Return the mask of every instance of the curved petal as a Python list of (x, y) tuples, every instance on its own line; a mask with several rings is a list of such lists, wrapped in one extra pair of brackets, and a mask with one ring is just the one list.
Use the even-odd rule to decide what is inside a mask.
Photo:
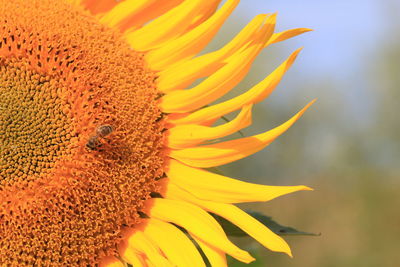
[(96, 14), (108, 11), (110, 9), (118, 3), (117, 1), (113, 0), (81, 0), (81, 4), (86, 8), (93, 14)]
[(197, 147), (178, 150), (172, 150), (169, 152), (169, 156), (182, 162), (190, 166), (197, 167), (206, 168), (218, 166), (232, 162), (241, 159), (257, 152), (267, 146), (292, 126), (302, 115), (315, 101), (315, 100), (307, 105), (289, 120), (281, 125), (271, 130), (258, 135), (210, 145), (199, 146)]
[(260, 50), (261, 46), (254, 46), (237, 55), (232, 56), (231, 61), (193, 88), (185, 90), (180, 90), (171, 92), (162, 97), (160, 105), (161, 110), (165, 113), (180, 113), (189, 112), (197, 109), (209, 104), (224, 95), (237, 85), (245, 76), (248, 72), (253, 61)]
[[(180, 4), (185, 0), (167, 0), (169, 1), (162, 0), (128, 0), (130, 1), (137, 1), (135, 2), (143, 1), (147, 1), (146, 6), (139, 12), (131, 14), (121, 22), (118, 26), (121, 31), (127, 34), (136, 30), (140, 28), (145, 24), (150, 21), (166, 13)], [(151, 4), (147, 6), (147, 3)]]
[[(176, 7), (145, 25), (141, 28), (135, 31), (126, 34), (126, 39), (133, 49), (137, 51), (148, 51), (157, 47), (164, 43), (177, 37), (186, 32), (187, 29), (190, 25), (192, 18), (203, 11), (206, 6), (202, 0), (193, 0), (191, 1), (185, 1)], [(151, 61), (148, 62), (151, 67)]]
[(220, 267), (227, 267), (227, 262), (225, 253), (219, 249), (211, 246), (200, 239), (194, 236), (192, 236), (192, 237), (198, 244), (206, 256), (211, 266)]
[[(185, 267), (189, 266), (198, 267), (205, 267), (204, 262), (199, 252), (195, 246), (189, 238), (180, 230), (171, 224), (155, 219), (150, 219), (143, 232), (157, 244), (169, 260), (175, 265), (179, 267)], [(171, 240), (173, 240), (173, 245), (171, 245)], [(182, 253), (183, 250), (186, 253)]]
[(127, 0), (120, 2), (107, 12), (100, 18), (100, 22), (105, 25), (109, 27), (117, 27), (125, 20), (131, 17), (133, 17), (141, 13), (147, 8), (159, 0)]
[(180, 90), (171, 92), (162, 97), (160, 105), (161, 110), (166, 113), (182, 113), (194, 110), (204, 106), (214, 101), (224, 95), (238, 84), (245, 76), (248, 72), (257, 55), (261, 52), (265, 44), (272, 34), (275, 23), (275, 16), (270, 16), (267, 20), (268, 22), (262, 31), (260, 31), (254, 43), (243, 51), (239, 51), (232, 55), (227, 60), (227, 64), (222, 67), (199, 84), (193, 88), (186, 90)]
[(171, 183), (175, 184), (189, 192), (200, 199), (224, 203), (239, 203), (248, 202), (269, 201), (278, 197), (294, 192), (304, 190), (312, 190), (311, 188), (302, 185), (298, 186), (272, 186), (249, 183), (210, 172), (202, 169), (190, 167), (175, 160), (170, 160), (166, 173)]
[(252, 120), (251, 115), (251, 109), (252, 105), (244, 106), (242, 110), (235, 119), (222, 125), (212, 127), (201, 125), (194, 124), (180, 125), (171, 128), (166, 135), (168, 140), (167, 142), (167, 146), (175, 149), (180, 148), (184, 148), (196, 145), (201, 143), (205, 141), (223, 137), (234, 133), (250, 125)]
[(167, 264), (169, 264), (168, 260), (163, 256), (161, 251), (160, 249), (156, 244), (156, 243), (151, 241), (142, 231), (138, 230), (139, 231), (136, 231), (128, 237), (128, 248), (133, 249), (131, 250), (137, 251), (145, 255), (149, 260), (151, 262), (159, 266), (170, 266)]
[(244, 231), (250, 236), (252, 237), (265, 247), (273, 251), (286, 253), (290, 256), (292, 256), (290, 248), (284, 239), (274, 233), (264, 225), (237, 207), (231, 204), (218, 203), (200, 200), (196, 198), (189, 193), (172, 184), (168, 184), (168, 188), (165, 197), (171, 199), (175, 199), (183, 201), (187, 201), (199, 206), (204, 209), (220, 216), (226, 219)]
[[(176, 39), (167, 43), (155, 50), (149, 52), (145, 57), (151, 69), (156, 70), (161, 70), (184, 59), (192, 57), (202, 50), (216, 34), (227, 18), (236, 7), (240, 0), (228, 0), (225, 4), (206, 21), (197, 27)], [(203, 5), (204, 1), (202, 1)]]
[(234, 98), (227, 101), (203, 108), (185, 116), (179, 116), (169, 115), (168, 122), (172, 124), (191, 124), (195, 123), (200, 124), (215, 119), (217, 119), (248, 104), (260, 102), (267, 97), (276, 87), (285, 73), (293, 63), (301, 49), (298, 49), (284, 62), (262, 81), (248, 91)]
[(292, 29), (277, 33), (274, 33), (273, 35), (269, 41), (266, 46), (267, 46), (271, 44), (281, 42), (299, 35), (304, 33), (312, 31), (312, 29), (304, 28), (295, 28), (297, 29)]
[(167, 222), (171, 222), (184, 228), (192, 235), (215, 247), (220, 249), (240, 261), (248, 263), (254, 260), (246, 251), (242, 250), (229, 241), (220, 225), (215, 220), (212, 216), (197, 206), (185, 202), (174, 200), (158, 198), (153, 200), (154, 203), (150, 212), (150, 216)]
[(197, 57), (187, 61), (185, 61), (180, 64), (176, 64), (164, 70), (159, 72), (159, 76), (157, 80), (157, 87), (161, 91), (165, 93), (175, 90), (183, 89), (192, 83), (197, 79), (211, 75), (213, 73), (224, 65), (224, 60), (246, 44), (255, 39), (255, 36), (263, 24), (267, 15), (263, 14), (257, 16), (249, 23), (242, 30), (238, 35), (222, 48), (216, 51), (203, 55)]
[(218, 8), (218, 7), (222, 1), (223, 0), (219, 0), (210, 2), (208, 2), (207, 5), (202, 14), (200, 14), (194, 18), (193, 19), (189, 28), (190, 30), (196, 27), (201, 24), (214, 14)]
[(128, 247), (121, 253), (120, 254), (123, 260), (132, 265), (136, 267), (146, 267), (143, 257), (143, 254), (129, 247)]

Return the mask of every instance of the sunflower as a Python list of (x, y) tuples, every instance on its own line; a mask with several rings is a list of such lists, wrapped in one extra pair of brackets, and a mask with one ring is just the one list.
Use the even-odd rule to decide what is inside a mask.
[[(220, 139), (250, 125), (252, 105), (265, 99), (275, 88), (298, 54), (299, 49), (263, 80), (243, 94), (219, 103), (213, 103), (237, 85), (247, 73), (256, 56), (266, 47), (308, 31), (303, 28), (274, 33), (276, 14), (259, 14), (226, 45), (216, 51), (196, 56), (214, 36), (240, 0), (228, 0), (221, 4), (221, 0), (124, 0), (0, 0), (0, 230), (0, 266), (96, 266), (101, 265), (124, 266), (205, 266), (207, 261), (211, 266), (226, 266), (226, 254), (248, 264), (255, 258), (232, 243), (211, 214), (216, 214), (233, 223), (270, 250), (292, 255), (286, 241), (233, 204), (245, 202), (267, 201), (292, 192), (311, 189), (305, 186), (272, 186), (251, 184), (205, 170), (241, 159), (264, 148), (284, 132), (301, 116), (311, 103), (282, 125), (258, 135), (226, 141)], [(223, 124), (214, 124), (220, 117), (238, 110), (236, 118)]]

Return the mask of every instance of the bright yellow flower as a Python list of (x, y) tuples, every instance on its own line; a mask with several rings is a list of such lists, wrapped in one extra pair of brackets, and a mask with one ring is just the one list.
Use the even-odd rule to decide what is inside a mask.
[[(285, 123), (265, 133), (231, 141), (209, 143), (251, 125), (251, 106), (265, 99), (275, 88), (298, 54), (298, 49), (271, 74), (244, 94), (217, 104), (212, 103), (235, 87), (247, 73), (255, 57), (267, 46), (308, 31), (303, 28), (274, 33), (276, 15), (257, 15), (233, 40), (219, 50), (195, 57), (213, 37), (240, 0), (228, 0), (219, 7), (221, 0), (127, 0), (118, 2), (113, 0), (0, 0), (0, 215), (0, 266), (93, 266), (100, 264), (146, 266), (206, 266), (195, 244), (196, 242), (213, 266), (226, 266), (226, 253), (247, 264), (255, 259), (232, 243), (210, 213), (214, 213), (232, 222), (270, 250), (291, 254), (289, 246), (283, 239), (234, 205), (241, 202), (267, 201), (288, 193), (310, 189), (305, 186), (271, 186), (251, 184), (212, 173), (203, 169), (222, 165), (243, 158), (264, 148), (290, 127), (303, 113), (311, 103)], [(241, 109), (234, 120), (218, 126), (212, 126), (221, 116)], [(191, 85), (200, 78), (207, 78), (197, 85)]]

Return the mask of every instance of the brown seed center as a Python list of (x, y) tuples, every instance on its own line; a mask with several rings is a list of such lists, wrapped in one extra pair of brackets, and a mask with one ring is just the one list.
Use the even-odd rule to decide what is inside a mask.
[(68, 152), (67, 148), (71, 141), (71, 121), (62, 111), (62, 101), (58, 95), (61, 85), (55, 80), (30, 70), (26, 61), (19, 62), (14, 59), (0, 61), (0, 158), (0, 188), (6, 185), (11, 185), (15, 182), (28, 181), (43, 173), (47, 173), (54, 166), (54, 162)]

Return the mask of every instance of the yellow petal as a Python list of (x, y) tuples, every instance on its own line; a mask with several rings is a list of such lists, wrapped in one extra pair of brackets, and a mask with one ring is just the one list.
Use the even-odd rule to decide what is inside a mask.
[(271, 130), (258, 135), (210, 145), (199, 146), (197, 147), (178, 150), (172, 150), (169, 152), (169, 156), (182, 162), (190, 166), (197, 167), (206, 168), (218, 166), (232, 162), (241, 159), (257, 152), (271, 143), (288, 129), (299, 119), (309, 106), (313, 104), (315, 100), (307, 105), (289, 120), (281, 125)]
[(198, 85), (191, 89), (175, 91), (169, 93), (162, 97), (160, 105), (161, 110), (165, 113), (180, 113), (189, 112), (204, 106), (214, 101), (224, 95), (239, 83), (244, 78), (257, 54), (259, 50), (260, 46), (250, 48), (236, 56), (226, 65), (217, 71)]
[(248, 263), (254, 260), (246, 251), (242, 250), (229, 241), (220, 225), (215, 220), (212, 216), (197, 206), (180, 201), (158, 198), (153, 200), (154, 202), (152, 207), (150, 217), (173, 223), (186, 229), (189, 233), (214, 247), (218, 248), (240, 261)]
[(168, 261), (162, 254), (162, 253), (156, 243), (151, 241), (143, 232), (139, 231), (135, 231), (128, 239), (128, 247), (136, 251), (138, 251), (142, 253), (152, 262), (158, 265), (159, 266), (168, 266)]
[(278, 33), (274, 33), (270, 40), (269, 41), (266, 46), (267, 46), (274, 43), (281, 42), (307, 32), (312, 31), (312, 29), (304, 28), (295, 28), (297, 29), (292, 29), (288, 30)]
[(138, 29), (148, 22), (164, 14), (170, 10), (181, 4), (184, 0), (167, 0), (169, 1), (161, 0), (148, 0), (149, 5), (141, 11), (131, 15), (122, 21), (119, 25), (119, 29), (127, 34), (134, 31)]
[(167, 146), (174, 149), (187, 147), (202, 143), (206, 140), (209, 140), (223, 137), (234, 133), (250, 125), (251, 123), (251, 109), (252, 105), (248, 105), (243, 107), (242, 111), (240, 112), (236, 118), (231, 121), (221, 125), (213, 127), (206, 126), (193, 124), (179, 125), (169, 129), (166, 135), (168, 140), (167, 142)]
[(211, 266), (223, 267), (227, 267), (226, 254), (219, 249), (214, 247), (213, 247), (194, 236), (192, 238), (195, 240), (202, 250), (207, 258)]
[(237, 207), (231, 204), (219, 203), (208, 201), (199, 200), (189, 193), (172, 184), (168, 184), (168, 189), (165, 197), (171, 199), (175, 199), (190, 202), (208, 211), (218, 215), (224, 218), (240, 228), (256, 240), (265, 247), (273, 251), (279, 252), (283, 252), (292, 257), (290, 248), (284, 239), (274, 233), (264, 225)]
[[(274, 27), (265, 27), (259, 34), (254, 44), (242, 51), (238, 51), (227, 59), (228, 63), (210, 76), (198, 85), (193, 88), (186, 90), (180, 90), (171, 92), (162, 97), (160, 105), (161, 110), (165, 113), (182, 113), (194, 110), (204, 106), (214, 101), (224, 95), (238, 84), (247, 74), (254, 60), (261, 51), (271, 35), (273, 31)], [(267, 25), (275, 25), (274, 15), (267, 19), (272, 22)]]
[(169, 116), (169, 122), (172, 124), (197, 124), (219, 118), (246, 105), (259, 102), (269, 96), (279, 83), (285, 73), (293, 63), (301, 49), (298, 49), (284, 62), (262, 81), (248, 91), (230, 100), (201, 109), (186, 116), (174, 118), (174, 116)]
[(256, 56), (256, 50), (260, 51), (260, 46), (254, 47), (248, 49), (242, 53), (238, 53), (228, 64), (224, 66), (209, 77), (193, 88), (186, 90), (179, 90), (171, 92), (162, 97), (160, 105), (161, 110), (165, 113), (179, 113), (190, 112), (206, 105), (216, 100), (228, 92), (238, 84), (245, 76), (248, 72), (252, 62)]
[(110, 256), (108, 257), (102, 258), (100, 263), (99, 266), (102, 267), (125, 267), (125, 265), (118, 259), (112, 256)]
[(113, 27), (117, 26), (125, 20), (138, 14), (143, 11), (151, 5), (159, 0), (126, 0), (119, 3), (101, 17), (100, 22), (105, 25), (109, 27)]
[(181, 163), (175, 160), (170, 160), (166, 173), (171, 183), (175, 184), (189, 192), (200, 199), (224, 203), (236, 203), (249, 202), (268, 201), (283, 195), (302, 190), (313, 190), (310, 188), (302, 185), (298, 186), (272, 186), (249, 183), (217, 174), (209, 172), (205, 170), (188, 166)]
[[(147, 225), (144, 230), (144, 232), (153, 242), (157, 244), (172, 264), (179, 267), (185, 267), (189, 266), (198, 267), (205, 267), (204, 262), (200, 254), (195, 246), (189, 238), (180, 230), (171, 224), (155, 219), (150, 219)], [(183, 250), (186, 253), (182, 253)], [(173, 241), (173, 244), (170, 242)]]
[(124, 264), (120, 261), (118, 260), (114, 262), (107, 265), (107, 267), (126, 267), (125, 264)]
[(128, 263), (136, 267), (144, 267), (146, 266), (143, 258), (141, 253), (129, 247), (127, 247), (121, 254), (122, 259)]
[(278, 235), (273, 232), (260, 222), (237, 207), (231, 204), (213, 203), (210, 202), (203, 206), (209, 211), (224, 218), (232, 223), (237, 226), (262, 245), (268, 249), (272, 251), (285, 253), (291, 257), (292, 257), (291, 249), (284, 239)]
[(230, 42), (222, 48), (218, 50), (172, 66), (160, 72), (157, 81), (157, 88), (161, 91), (165, 93), (169, 92), (173, 90), (183, 89), (194, 82), (197, 79), (211, 75), (213, 73), (225, 64), (223, 61), (233, 53), (246, 44), (255, 39), (255, 35), (260, 29), (267, 15), (263, 14), (257, 16)]
[(222, 0), (218, 0), (216, 1), (208, 1), (207, 5), (205, 5), (205, 11), (197, 16), (192, 20), (191, 25), (189, 29), (192, 29), (201, 24), (214, 14)]
[[(197, 27), (183, 35), (167, 43), (155, 50), (151, 51), (144, 56), (151, 69), (156, 70), (161, 70), (173, 64), (175, 64), (180, 60), (192, 57), (202, 50), (214, 36), (237, 5), (240, 0), (228, 0), (217, 12), (206, 21)], [(203, 5), (204, 1), (202, 1)]]
[(109, 10), (118, 3), (114, 0), (81, 0), (82, 5), (92, 12), (90, 13), (95, 14), (96, 14), (108, 11)]
[(193, 0), (191, 1), (184, 1), (183, 3), (145, 25), (141, 28), (133, 32), (126, 34), (126, 39), (133, 49), (137, 51), (147, 51), (155, 48), (167, 41), (175, 38), (186, 32), (187, 29), (193, 17), (202, 12), (205, 8), (204, 1), (200, 0)]

